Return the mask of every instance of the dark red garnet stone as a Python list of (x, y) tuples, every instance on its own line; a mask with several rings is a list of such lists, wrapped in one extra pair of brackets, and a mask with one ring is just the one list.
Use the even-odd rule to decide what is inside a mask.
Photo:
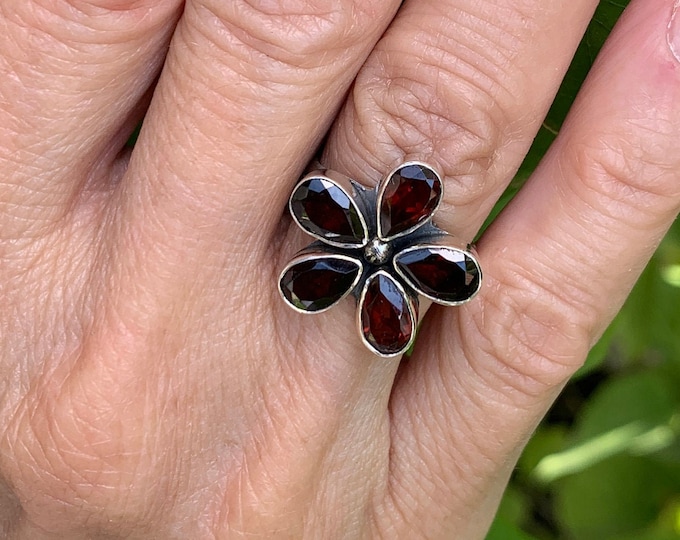
[(428, 296), (447, 302), (461, 302), (470, 298), (479, 287), (480, 276), (478, 267), (473, 259), (460, 250), (443, 247), (431, 247), (418, 249), (400, 254), (395, 261), (396, 267), (419, 289)]
[(396, 171), (388, 180), (380, 202), (380, 210), (379, 214), (381, 233), (382, 238), (389, 238), (406, 231), (427, 220), (438, 205), (442, 192), (441, 182), (432, 170), (417, 164), (410, 164)]
[(344, 259), (325, 258), (306, 261), (294, 265), (285, 272), (280, 281), (280, 287), (286, 299), (293, 305), (302, 310), (310, 312), (320, 311), (329, 307), (339, 300), (343, 295), (349, 291), (360, 270), (360, 265)]
[(413, 314), (409, 311), (407, 300), (392, 279), (385, 274), (379, 273), (370, 278), (361, 309), (361, 317), (362, 331), (365, 338), (376, 350), (385, 355), (389, 355), (401, 353), (410, 341), (414, 328)]
[(299, 185), (291, 198), (291, 209), (303, 227), (314, 234), (338, 243), (359, 245), (363, 244), (364, 234), (363, 227), (357, 209), (346, 193), (331, 181), (321, 178), (312, 178)]

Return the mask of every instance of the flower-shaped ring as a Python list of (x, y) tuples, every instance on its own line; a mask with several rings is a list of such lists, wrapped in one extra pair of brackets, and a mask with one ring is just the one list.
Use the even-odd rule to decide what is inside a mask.
[(293, 190), (289, 202), (291, 216), (303, 230), (318, 240), (297, 254), (282, 271), (278, 287), (285, 301), (300, 313), (317, 313), (327, 310), (353, 292), (358, 300), (357, 322), (362, 342), (375, 354), (382, 357), (393, 357), (403, 354), (414, 342), (418, 320), (418, 294), (445, 306), (459, 305), (471, 299), (480, 289), (482, 273), (471, 246), (451, 246), (452, 236), (436, 227), (431, 220), (443, 197), (443, 185), (440, 175), (428, 164), (413, 161), (402, 164), (385, 177), (374, 189), (368, 189), (350, 178), (330, 169), (314, 171), (303, 177)]

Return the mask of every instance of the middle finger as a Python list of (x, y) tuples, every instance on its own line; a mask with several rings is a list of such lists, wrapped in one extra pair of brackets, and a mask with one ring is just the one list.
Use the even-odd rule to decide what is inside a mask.
[[(215, 227), (219, 252), (227, 231), (230, 248), (257, 252), (280, 221), (280, 209), (288, 188), (308, 161), (335, 114), (352, 79), (398, 7), (398, 0), (323, 0), (249, 1), (189, 0), (179, 23), (163, 71), (118, 200), (126, 223), (147, 225), (149, 208), (153, 206), (154, 219), (161, 227), (152, 227), (151, 233), (178, 226), (176, 235), (206, 238), (208, 228)], [(154, 204), (138, 204), (143, 200)]]

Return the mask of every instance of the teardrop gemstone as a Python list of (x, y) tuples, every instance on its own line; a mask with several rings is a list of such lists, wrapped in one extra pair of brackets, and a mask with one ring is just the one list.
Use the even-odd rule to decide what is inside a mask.
[(358, 209), (353, 201), (343, 189), (329, 179), (323, 178), (311, 178), (299, 184), (290, 199), (290, 207), (299, 224), (310, 233), (333, 244), (362, 246), (367, 241), (365, 229)]
[(361, 270), (360, 263), (349, 260), (330, 257), (303, 261), (293, 265), (285, 271), (280, 280), (280, 288), (285, 299), (295, 308), (309, 312), (317, 312), (327, 309), (349, 293)]
[(411, 341), (412, 336), (415, 331), (415, 322), (416, 313), (412, 313), (409, 307), (409, 303), (403, 292), (389, 275), (381, 272), (375, 274), (369, 278), (364, 295), (360, 313), (361, 329), (368, 344), (381, 354), (388, 356), (403, 353)]
[(481, 273), (477, 262), (465, 251), (450, 247), (442, 246), (431, 246), (406, 251), (397, 255), (394, 260), (395, 269), (420, 293), (431, 298), (436, 302), (447, 303), (460, 303), (469, 299), (479, 290)]
[(380, 237), (387, 239), (415, 228), (430, 218), (432, 214), (438, 205), (442, 195), (442, 185), (438, 175), (431, 169), (421, 164), (409, 164), (395, 171), (388, 179), (380, 200), (379, 209)]

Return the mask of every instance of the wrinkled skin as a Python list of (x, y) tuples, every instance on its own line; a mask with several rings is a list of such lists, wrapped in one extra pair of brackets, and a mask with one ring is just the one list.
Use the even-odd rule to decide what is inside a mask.
[[(274, 282), (283, 263), (307, 241), (284, 213), (290, 190), (323, 139), (323, 162), (369, 185), (405, 158), (435, 162), (445, 174), (446, 197), (436, 219), (439, 226), (469, 242), (518, 167), (538, 129), (597, 1), (591, 0), (373, 0), (127, 0), (1, 0), (0, 15), (0, 517), (3, 539), (203, 538), (483, 538), (518, 453), (543, 414), (617, 310), (680, 207), (680, 63), (673, 54), (672, 0), (635, 0), (613, 34), (553, 148), (528, 184), (478, 243), (485, 282), (478, 298), (461, 308), (430, 308), (410, 361), (376, 359), (359, 343), (351, 300), (313, 318), (294, 314), (279, 299)], [(144, 112), (148, 111), (139, 142), (131, 154), (122, 147)]]

